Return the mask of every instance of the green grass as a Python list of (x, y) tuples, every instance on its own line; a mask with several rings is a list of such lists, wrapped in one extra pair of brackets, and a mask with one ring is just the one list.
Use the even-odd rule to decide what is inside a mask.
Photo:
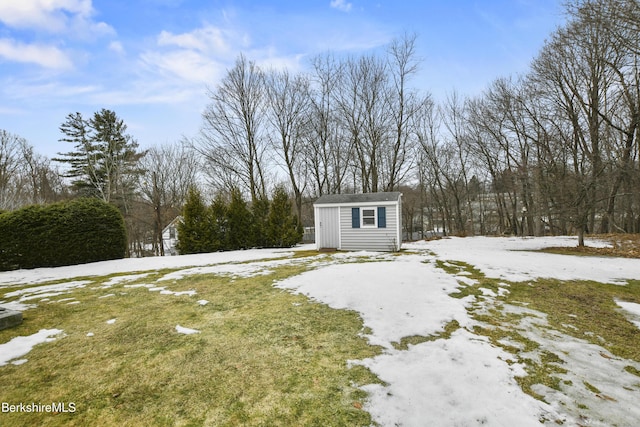
[(615, 302), (615, 299), (640, 303), (640, 281), (631, 281), (627, 286), (612, 285), (586, 281), (562, 281), (547, 279), (542, 279), (535, 282), (530, 286), (526, 284), (511, 285), (510, 289), (509, 300), (526, 303), (528, 308), (548, 313), (547, 319), (552, 327), (564, 333), (604, 347), (616, 356), (640, 362), (640, 335), (637, 327), (628, 320)]
[[(221, 426), (304, 425), (368, 425), (372, 422), (369, 414), (361, 409), (366, 394), (356, 386), (380, 381), (363, 366), (347, 367), (347, 360), (373, 357), (381, 349), (370, 346), (362, 336), (363, 323), (356, 312), (334, 309), (273, 287), (273, 282), (306, 271), (305, 265), (277, 267), (270, 275), (242, 278), (213, 275), (190, 276), (180, 280), (157, 283), (173, 291), (196, 289), (197, 296), (162, 295), (144, 288), (126, 288), (121, 283), (105, 290), (98, 286), (108, 278), (93, 279), (96, 283), (50, 299), (76, 298), (81, 304), (36, 302), (39, 307), (25, 311), (25, 322), (17, 328), (0, 331), (0, 342), (6, 342), (15, 336), (29, 335), (43, 328), (62, 328), (65, 335), (52, 342), (36, 346), (27, 356), (27, 364), (0, 366), (0, 401), (12, 403), (75, 402), (76, 413), (0, 413), (0, 425), (82, 426), (199, 425)], [(184, 335), (175, 331), (176, 324), (200, 330), (200, 334)], [(138, 283), (151, 283), (159, 274), (139, 279)], [(202, 307), (196, 303), (204, 298), (210, 302)], [(115, 317), (115, 324), (105, 323)], [(13, 289), (2, 289), (3, 295)]]
[[(466, 277), (476, 280), (477, 284), (469, 285), (459, 280), (459, 290), (449, 295), (456, 298), (477, 297), (468, 307), (469, 314), (482, 325), (474, 327), (473, 332), (488, 337), (493, 344), (502, 348), (514, 356), (508, 363), (518, 362), (525, 365), (526, 376), (516, 378), (523, 391), (541, 400), (543, 398), (531, 389), (536, 384), (542, 384), (560, 391), (562, 384), (560, 374), (566, 373), (561, 356), (541, 349), (539, 344), (524, 334), (519, 325), (524, 318), (534, 316), (531, 310), (546, 314), (547, 327), (603, 347), (615, 356), (640, 362), (640, 335), (636, 326), (629, 321), (614, 300), (619, 300), (640, 303), (640, 281), (629, 281), (626, 286), (604, 284), (590, 281), (565, 281), (545, 279), (529, 282), (509, 282), (487, 278), (477, 269), (463, 262), (438, 260), (435, 265), (450, 274), (465, 273)], [(490, 289), (497, 293), (500, 282), (507, 286), (508, 291), (486, 306), (480, 288)], [(528, 308), (522, 313), (514, 313), (504, 309), (506, 304)], [(625, 370), (640, 377), (638, 370), (628, 365)]]
[(413, 335), (413, 336), (404, 337), (398, 342), (391, 343), (396, 350), (408, 350), (409, 345), (415, 345), (426, 342), (434, 341), (440, 339), (449, 339), (452, 333), (459, 329), (460, 327), (459, 323), (455, 319), (446, 324), (442, 332), (437, 333), (430, 336)]

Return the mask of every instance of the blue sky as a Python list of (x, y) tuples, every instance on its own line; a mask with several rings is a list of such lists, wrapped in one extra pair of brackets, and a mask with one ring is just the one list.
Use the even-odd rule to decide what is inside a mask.
[(58, 142), (61, 135), (58, 129), (69, 113), (80, 112), (87, 117), (102, 108), (112, 109), (126, 122), (129, 132), (143, 147), (173, 142), (196, 134), (201, 123), (201, 114), (207, 103), (206, 88), (215, 86), (241, 53), (261, 65), (287, 68), (291, 71), (306, 71), (311, 57), (324, 52), (352, 54), (383, 48), (394, 38), (406, 33), (418, 33), (417, 46), (422, 65), (412, 85), (441, 99), (454, 90), (463, 95), (478, 95), (493, 79), (524, 72), (551, 32), (565, 21), (561, 0), (377, 0), (288, 0), (274, 1), (218, 0), (0, 0), (0, 128), (23, 137), (41, 153), (50, 157), (73, 148), (67, 143)]

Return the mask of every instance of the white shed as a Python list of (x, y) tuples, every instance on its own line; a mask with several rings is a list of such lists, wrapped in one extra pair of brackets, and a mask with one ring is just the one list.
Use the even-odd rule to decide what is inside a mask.
[(401, 192), (379, 192), (377, 193), (323, 195), (314, 204), (315, 236), (317, 249), (393, 251), (400, 251), (402, 239)]

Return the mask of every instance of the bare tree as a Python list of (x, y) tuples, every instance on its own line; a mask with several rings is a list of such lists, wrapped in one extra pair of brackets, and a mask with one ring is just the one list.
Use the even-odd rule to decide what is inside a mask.
[(389, 112), (392, 116), (393, 132), (385, 162), (387, 179), (385, 191), (391, 191), (396, 189), (412, 169), (414, 156), (414, 141), (411, 126), (413, 116), (417, 114), (421, 105), (418, 100), (418, 96), (416, 92), (409, 89), (409, 81), (418, 71), (419, 62), (416, 56), (416, 45), (417, 35), (413, 34), (392, 41), (388, 48), (388, 67), (392, 83), (388, 89), (387, 97), (388, 97)]
[(338, 112), (340, 82), (344, 75), (344, 64), (339, 62), (330, 54), (316, 56), (312, 61), (313, 72), (311, 78), (310, 112), (305, 153), (305, 158), (313, 181), (314, 191), (318, 195), (342, 192), (345, 178), (350, 162), (352, 154), (352, 146), (347, 137), (347, 133)]
[(153, 213), (151, 226), (153, 235), (152, 244), (153, 250), (156, 255), (164, 255), (164, 250), (162, 234), (163, 230), (168, 224), (181, 210), (189, 188), (195, 182), (197, 170), (197, 160), (185, 141), (181, 141), (179, 144), (155, 146), (149, 149), (142, 163), (144, 174), (139, 177), (139, 186), (142, 198), (151, 209)]
[(299, 219), (302, 214), (302, 194), (305, 189), (307, 173), (304, 155), (304, 145), (307, 139), (305, 133), (308, 132), (310, 87), (309, 80), (303, 75), (292, 76), (286, 71), (278, 71), (272, 70), (266, 74), (266, 91), (268, 103), (268, 119), (271, 125), (271, 142), (278, 155), (282, 158), (289, 181), (294, 194), (296, 210)]
[(208, 95), (211, 101), (203, 114), (204, 122), (199, 140), (195, 144), (196, 150), (202, 154), (210, 164), (209, 173), (217, 183), (230, 189), (238, 182), (250, 193), (252, 201), (266, 196), (265, 177), (265, 152), (267, 148), (264, 135), (265, 101), (264, 75), (261, 69), (253, 62), (240, 55), (235, 64), (215, 90), (209, 90)]
[(15, 209), (21, 205), (20, 199), (23, 188), (23, 184), (19, 178), (19, 174), (21, 166), (20, 156), (21, 152), (21, 148), (26, 142), (23, 138), (10, 133), (5, 130), (0, 130), (0, 210), (7, 210)]
[(52, 202), (57, 200), (64, 195), (66, 190), (61, 176), (58, 171), (52, 168), (49, 159), (35, 152), (33, 147), (23, 138), (10, 133), (5, 130), (0, 130), (0, 210), (11, 210), (31, 204), (38, 204)]

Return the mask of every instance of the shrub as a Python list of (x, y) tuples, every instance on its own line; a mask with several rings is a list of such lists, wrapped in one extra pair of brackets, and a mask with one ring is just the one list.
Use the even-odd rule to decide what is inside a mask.
[(85, 198), (42, 206), (31, 206), (0, 215), (0, 270), (8, 270), (22, 268), (51, 267), (123, 258), (126, 252), (127, 240), (123, 217), (117, 208), (97, 199)]
[(292, 204), (285, 190), (281, 187), (277, 187), (273, 195), (273, 199), (268, 217), (267, 232), (270, 247), (290, 247), (294, 246), (302, 240), (303, 230), (296, 216), (292, 214)]
[(180, 254), (188, 254), (208, 252), (211, 250), (211, 219), (207, 208), (202, 198), (201, 193), (194, 187), (190, 187), (183, 210), (183, 220), (179, 222), (177, 227), (178, 235), (177, 249)]
[(253, 219), (252, 214), (248, 207), (246, 202), (243, 197), (241, 192), (237, 189), (233, 189), (231, 192), (230, 202), (227, 211), (227, 249), (231, 250), (246, 249), (254, 246), (254, 236), (252, 232), (253, 224)]
[(180, 254), (197, 253), (245, 249), (253, 247), (292, 247), (302, 240), (302, 228), (297, 218), (292, 212), (292, 204), (285, 190), (281, 186), (274, 191), (272, 203), (266, 197), (254, 201), (250, 208), (238, 189), (232, 189), (228, 201), (219, 193), (211, 206), (207, 208), (199, 192), (194, 188), (190, 190), (183, 210), (183, 220), (178, 227), (178, 243), (177, 248)]

